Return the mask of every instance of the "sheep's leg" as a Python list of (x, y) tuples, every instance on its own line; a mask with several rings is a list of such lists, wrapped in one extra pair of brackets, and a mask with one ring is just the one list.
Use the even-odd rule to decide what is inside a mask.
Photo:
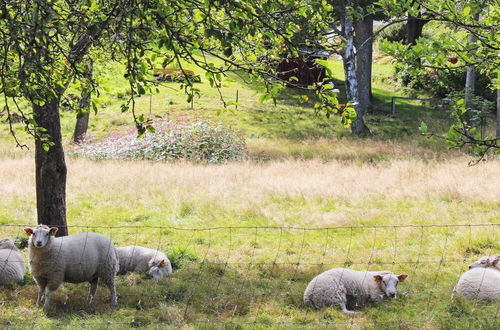
[(46, 287), (44, 297), (45, 297), (44, 308), (44, 309), (46, 313), (49, 309), (49, 306), (51, 298), (53, 294), (58, 288), (60, 285), (62, 281), (57, 281), (57, 278), (54, 278), (53, 281), (49, 282)]
[(39, 307), (40, 305), (40, 304), (44, 298), (45, 286), (39, 286), (38, 291), (38, 293), (36, 302), (36, 306)]
[(49, 306), (51, 298), (51, 297), (53, 294), (55, 292), (48, 289), (47, 289), (44, 295), (45, 299), (44, 306), (45, 313), (46, 312), (49, 310)]
[(36, 306), (39, 307), (40, 305), (40, 304), (44, 298), (44, 294), (46, 287), (47, 283), (45, 281), (41, 280), (37, 280), (38, 288), (38, 293), (37, 297)]
[(340, 305), (342, 312), (346, 313), (347, 314), (352, 314), (350, 315), (357, 314), (355, 313), (357, 312), (353, 311), (347, 309), (346, 304), (345, 302), (342, 302), (338, 305)]
[(111, 305), (113, 306), (117, 306), (117, 298), (115, 286), (113, 280), (113, 283), (109, 288), (111, 296)]
[(111, 278), (104, 278), (102, 279), (104, 283), (108, 288), (110, 292), (111, 296), (111, 305), (113, 306), (117, 306), (117, 296), (115, 286), (115, 280), (114, 276), (109, 277)]
[(95, 279), (88, 282), (90, 282), (90, 286), (87, 301), (89, 306), (91, 304), (95, 296), (98, 285), (98, 278)]

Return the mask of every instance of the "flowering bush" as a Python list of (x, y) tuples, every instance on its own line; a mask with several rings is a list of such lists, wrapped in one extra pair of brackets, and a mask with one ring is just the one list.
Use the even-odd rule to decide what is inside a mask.
[(118, 159), (125, 160), (148, 159), (146, 160), (164, 161), (180, 159), (186, 159), (199, 162), (219, 163), (231, 160), (241, 160), (245, 158), (247, 153), (243, 135), (223, 127), (219, 124), (213, 125), (203, 120), (186, 120), (172, 121), (162, 120), (154, 123), (155, 133), (147, 133), (144, 137), (138, 138), (135, 131), (118, 137), (110, 137), (98, 143), (86, 142), (71, 147), (68, 154), (78, 157), (85, 157), (95, 160)]

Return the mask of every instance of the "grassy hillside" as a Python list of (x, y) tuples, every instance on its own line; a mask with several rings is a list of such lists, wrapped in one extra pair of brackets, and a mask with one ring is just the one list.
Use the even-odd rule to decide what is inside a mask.
[[(236, 75), (230, 75), (219, 89), (226, 101), (236, 101), (237, 96), (239, 105), (236, 110), (233, 105), (224, 110), (218, 90), (211, 88), (201, 72), (196, 72), (202, 75), (202, 83), (195, 84), (200, 91), (200, 96), (196, 98), (192, 104), (186, 102), (186, 96), (177, 83), (167, 83), (159, 87), (159, 93), (153, 92), (149, 95), (137, 99), (136, 106), (137, 114), (144, 114), (150, 116), (161, 116), (165, 118), (198, 117), (208, 118), (216, 122), (222, 122), (245, 133), (251, 153), (266, 158), (310, 158), (320, 149), (319, 156), (328, 159), (337, 158), (330, 146), (345, 144), (344, 138), (353, 141), (349, 136), (350, 130), (341, 126), (339, 120), (335, 117), (328, 119), (322, 114), (318, 114), (313, 111), (314, 96), (306, 103), (301, 102), (301, 96), (308, 92), (290, 88), (285, 89), (278, 98), (277, 106), (271, 102), (259, 103), (258, 97), (259, 84)], [(391, 97), (401, 94), (392, 77), (392, 67), (388, 65), (374, 64), (374, 113), (367, 116), (366, 121), (375, 136), (365, 142), (377, 146), (379, 141), (387, 141), (391, 144), (419, 149), (419, 156), (428, 157), (428, 152), (445, 151), (441, 141), (433, 141), (418, 135), (418, 127), (423, 119), (431, 128), (439, 132), (444, 130), (448, 122), (448, 115), (443, 111), (429, 111), (432, 106), (413, 101), (398, 101), (398, 115), (394, 117), (389, 116)], [(104, 62), (96, 66), (95, 76), (101, 86), (99, 97), (94, 98), (98, 104), (99, 112), (95, 116), (92, 112), (89, 132), (92, 137), (99, 139), (113, 133), (128, 131), (133, 124), (132, 113), (121, 113), (120, 106), (127, 97), (128, 84), (123, 75), (123, 67), (120, 63)], [(63, 135), (66, 141), (70, 142), (75, 122), (75, 113), (71, 111), (62, 111)], [(0, 125), (0, 147), (8, 153), (12, 142), (6, 125)], [(340, 61), (331, 61), (331, 66), (338, 87), (343, 91), (342, 66)], [(15, 128), (24, 143), (31, 144), (31, 139), (22, 132), (22, 124), (17, 124)], [(79, 92), (70, 89), (68, 93), (76, 96)], [(188, 65), (188, 69), (196, 69)]]
[[(336, 118), (328, 119), (314, 113), (309, 104), (299, 103), (300, 91), (286, 89), (276, 104), (258, 102), (257, 87), (235, 76), (222, 87), (225, 97), (234, 101), (237, 90), (240, 104), (237, 110), (216, 115), (222, 106), (217, 92), (204, 82), (200, 84), (201, 96), (191, 108), (176, 84), (169, 84), (152, 96), (151, 113), (171, 118), (206, 117), (244, 131), (252, 158), (247, 161), (218, 165), (194, 164), (185, 162), (157, 163), (142, 161), (93, 161), (68, 158), (67, 208), (70, 232), (95, 231), (108, 235), (117, 246), (136, 244), (165, 250), (176, 268), (173, 278), (156, 282), (136, 273), (118, 278), (119, 306), (115, 309), (108, 307), (108, 290), (100, 287), (94, 305), (85, 305), (86, 288), (84, 284), (65, 284), (54, 296), (54, 309), (47, 315), (35, 307), (36, 285), (29, 274), (24, 283), (0, 290), (0, 325), (16, 328), (39, 328), (80, 327), (122, 329), (135, 328), (295, 328), (351, 328), (496, 329), (499, 322), (500, 303), (482, 305), (450, 298), (453, 287), (469, 263), (484, 255), (500, 254), (500, 219), (500, 161), (493, 159), (474, 167), (467, 167), (468, 158), (460, 153), (446, 151), (441, 142), (419, 136), (416, 129), (423, 118), (438, 129), (445, 129), (446, 113), (410, 102), (402, 102), (397, 117), (388, 116), (390, 97), (402, 93), (393, 84), (390, 65), (374, 65), (375, 112), (366, 119), (375, 136), (368, 139), (351, 138)], [(343, 315), (336, 307), (315, 311), (302, 305), (302, 294), (309, 281), (317, 274), (332, 267), (377, 270), (387, 269), (410, 275), (400, 286), (398, 298), (378, 306), (370, 306), (354, 316)], [(24, 238), (23, 226), (36, 223), (33, 151), (15, 150), (6, 125), (1, 123), (0, 133), (0, 237)], [(120, 64), (108, 64), (95, 68), (103, 89), (99, 114), (92, 114), (91, 133), (96, 139), (129, 130), (132, 123), (131, 114), (120, 114), (119, 107), (126, 93), (126, 84), (120, 73)], [(64, 111), (62, 121), (65, 141), (69, 143), (74, 123), (74, 113)], [(138, 113), (149, 113), (149, 95), (138, 100)], [(340, 62), (332, 62), (338, 86), (342, 87)], [(30, 140), (20, 132), (20, 138), (28, 144)]]

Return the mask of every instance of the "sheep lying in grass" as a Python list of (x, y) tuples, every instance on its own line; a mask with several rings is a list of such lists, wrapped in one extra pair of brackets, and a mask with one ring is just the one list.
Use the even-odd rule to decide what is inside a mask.
[(172, 274), (172, 267), (170, 262), (166, 255), (160, 251), (138, 246), (117, 247), (117, 252), (119, 256), (120, 264), (120, 268), (118, 274), (122, 275), (131, 272), (146, 272), (155, 279), (160, 279), (168, 276)]
[(335, 268), (324, 272), (315, 277), (309, 284), (306, 289), (304, 295), (304, 301), (305, 305), (319, 309), (328, 306), (338, 305), (344, 313), (352, 314), (355, 313), (347, 308), (362, 307), (369, 303), (380, 303), (386, 298), (395, 298), (397, 293), (397, 286), (399, 281), (402, 281), (408, 276), (404, 274), (396, 275), (389, 271), (358, 271), (342, 268)]
[(117, 305), (117, 300), (115, 288), (115, 275), (119, 268), (118, 259), (115, 247), (109, 238), (103, 235), (91, 232), (61, 237), (54, 237), (58, 229), (54, 227), (50, 228), (44, 225), (38, 225), (37, 227), (23, 229), (30, 236), (28, 241), (29, 263), (31, 272), (39, 288), (37, 302), (37, 307), (42, 299), (45, 298), (44, 309), (48, 310), (50, 299), (53, 294), (63, 282), (75, 283), (90, 282), (90, 288), (87, 302), (91, 303), (95, 295), (99, 279), (110, 289), (111, 297), (111, 305)]
[(8, 283), (16, 282), (20, 282), (24, 279), (25, 269), (25, 264), (22, 256), (12, 240), (8, 238), (0, 240), (0, 285), (4, 285)]
[(458, 294), (464, 298), (470, 300), (477, 300), (482, 302), (495, 301), (500, 301), (500, 271), (493, 267), (475, 267), (462, 274), (453, 291), (452, 297)]
[(487, 267), (495, 268), (499, 270), (500, 270), (500, 255), (493, 257), (486, 257), (486, 256), (481, 258), (477, 261), (473, 263), (469, 266), (469, 269), (478, 268), (489, 268)]

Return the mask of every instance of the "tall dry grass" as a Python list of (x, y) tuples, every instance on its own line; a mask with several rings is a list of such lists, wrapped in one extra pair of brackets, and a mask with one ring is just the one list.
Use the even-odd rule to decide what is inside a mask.
[[(394, 160), (372, 165), (357, 165), (336, 161), (324, 162), (320, 160), (297, 161), (291, 160), (262, 163), (249, 162), (220, 165), (200, 165), (188, 163), (159, 163), (140, 161), (115, 161), (97, 162), (80, 159), (69, 159), (68, 164), (68, 184), (67, 191), (69, 208), (78, 206), (78, 200), (92, 198), (94, 203), (107, 205), (111, 208), (133, 208), (138, 205), (155, 208), (167, 203), (178, 205), (188, 202), (202, 205), (214, 203), (230, 210), (257, 210), (265, 215), (278, 219), (285, 217), (286, 209), (269, 206), (269, 200), (279, 201), (288, 200), (295, 207), (294, 200), (300, 200), (304, 203), (325, 200), (331, 200), (342, 204), (345, 212), (352, 206), (364, 212), (375, 212), (381, 206), (372, 201), (382, 201), (389, 203), (396, 201), (421, 202), (430, 201), (436, 204), (450, 202), (467, 205), (473, 203), (489, 203), (498, 206), (500, 201), (500, 161), (494, 160), (471, 167), (467, 167), (468, 158), (454, 158), (449, 160), (435, 163), (412, 160)], [(30, 205), (34, 214), (35, 195), (34, 184), (34, 160), (29, 157), (0, 160), (0, 195), (6, 208), (9, 200), (25, 201), (22, 205)], [(330, 210), (322, 215), (333, 219), (342, 217)], [(317, 225), (323, 225), (321, 217), (311, 222)], [(308, 208), (302, 208), (303, 215), (308, 212)], [(490, 210), (495, 213), (499, 213), (499, 208)], [(482, 222), (478, 218), (472, 222)]]

